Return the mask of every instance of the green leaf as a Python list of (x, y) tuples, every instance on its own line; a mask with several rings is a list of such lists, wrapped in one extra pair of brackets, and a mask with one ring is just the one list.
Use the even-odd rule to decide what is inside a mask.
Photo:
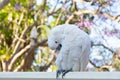
[(41, 25), (37, 28), (41, 28), (42, 31), (45, 36), (48, 36), (50, 33), (50, 27), (49, 27), (45, 25)]
[(48, 4), (47, 6), (46, 4), (45, 9), (46, 10), (50, 9)]
[(6, 17), (8, 14), (7, 12), (0, 12), (0, 21), (3, 21)]

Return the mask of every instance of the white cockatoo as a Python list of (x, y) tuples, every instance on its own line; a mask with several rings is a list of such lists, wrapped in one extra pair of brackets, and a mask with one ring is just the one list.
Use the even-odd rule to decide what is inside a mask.
[(57, 78), (62, 72), (62, 77), (65, 76), (66, 73), (70, 71), (85, 71), (87, 65), (89, 60), (90, 51), (91, 45), (91, 41), (88, 35), (84, 31), (80, 30), (77, 26), (70, 24), (62, 24), (64, 25), (59, 25), (52, 29), (50, 35), (48, 37), (48, 46), (53, 50), (59, 50), (58, 56), (57, 56), (56, 60), (56, 64), (58, 68), (56, 76)]

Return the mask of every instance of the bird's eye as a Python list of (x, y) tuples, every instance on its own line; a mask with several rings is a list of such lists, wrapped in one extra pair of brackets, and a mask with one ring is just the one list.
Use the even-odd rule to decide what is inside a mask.
[(58, 43), (56, 40), (55, 43)]

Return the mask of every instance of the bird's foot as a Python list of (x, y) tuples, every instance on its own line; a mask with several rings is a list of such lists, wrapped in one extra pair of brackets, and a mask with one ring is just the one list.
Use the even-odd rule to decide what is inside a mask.
[(62, 73), (66, 71), (64, 70), (57, 70), (56, 77), (57, 79), (61, 73), (64, 74)]
[(67, 73), (73, 70), (71, 69), (69, 70), (64, 70), (64, 72), (62, 73), (62, 77), (63, 79), (66, 74)]
[(71, 69), (69, 70), (57, 70), (56, 77), (57, 79), (61, 73), (62, 75), (62, 77), (63, 79), (66, 74), (67, 73), (73, 70)]

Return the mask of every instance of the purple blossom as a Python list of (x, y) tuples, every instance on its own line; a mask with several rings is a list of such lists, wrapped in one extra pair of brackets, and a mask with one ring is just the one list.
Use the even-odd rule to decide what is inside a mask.
[(92, 27), (93, 23), (89, 21), (85, 21), (84, 19), (82, 20), (78, 23), (75, 24), (81, 29), (83, 29), (83, 27), (89, 28)]
[(107, 17), (102, 14), (100, 14), (99, 16), (103, 21), (104, 19), (104, 21), (108, 19)]
[(84, 23), (85, 27), (90, 27), (94, 24), (93, 23), (89, 21), (85, 21)]
[(64, 4), (62, 7), (63, 10), (67, 10), (67, 8)]
[(116, 2), (116, 0), (110, 0), (110, 3)]
[(17, 3), (16, 2), (15, 7), (19, 12), (22, 7), (20, 4)]
[(82, 29), (84, 26), (84, 22), (82, 21), (80, 22), (75, 24), (79, 27), (78, 28)]

